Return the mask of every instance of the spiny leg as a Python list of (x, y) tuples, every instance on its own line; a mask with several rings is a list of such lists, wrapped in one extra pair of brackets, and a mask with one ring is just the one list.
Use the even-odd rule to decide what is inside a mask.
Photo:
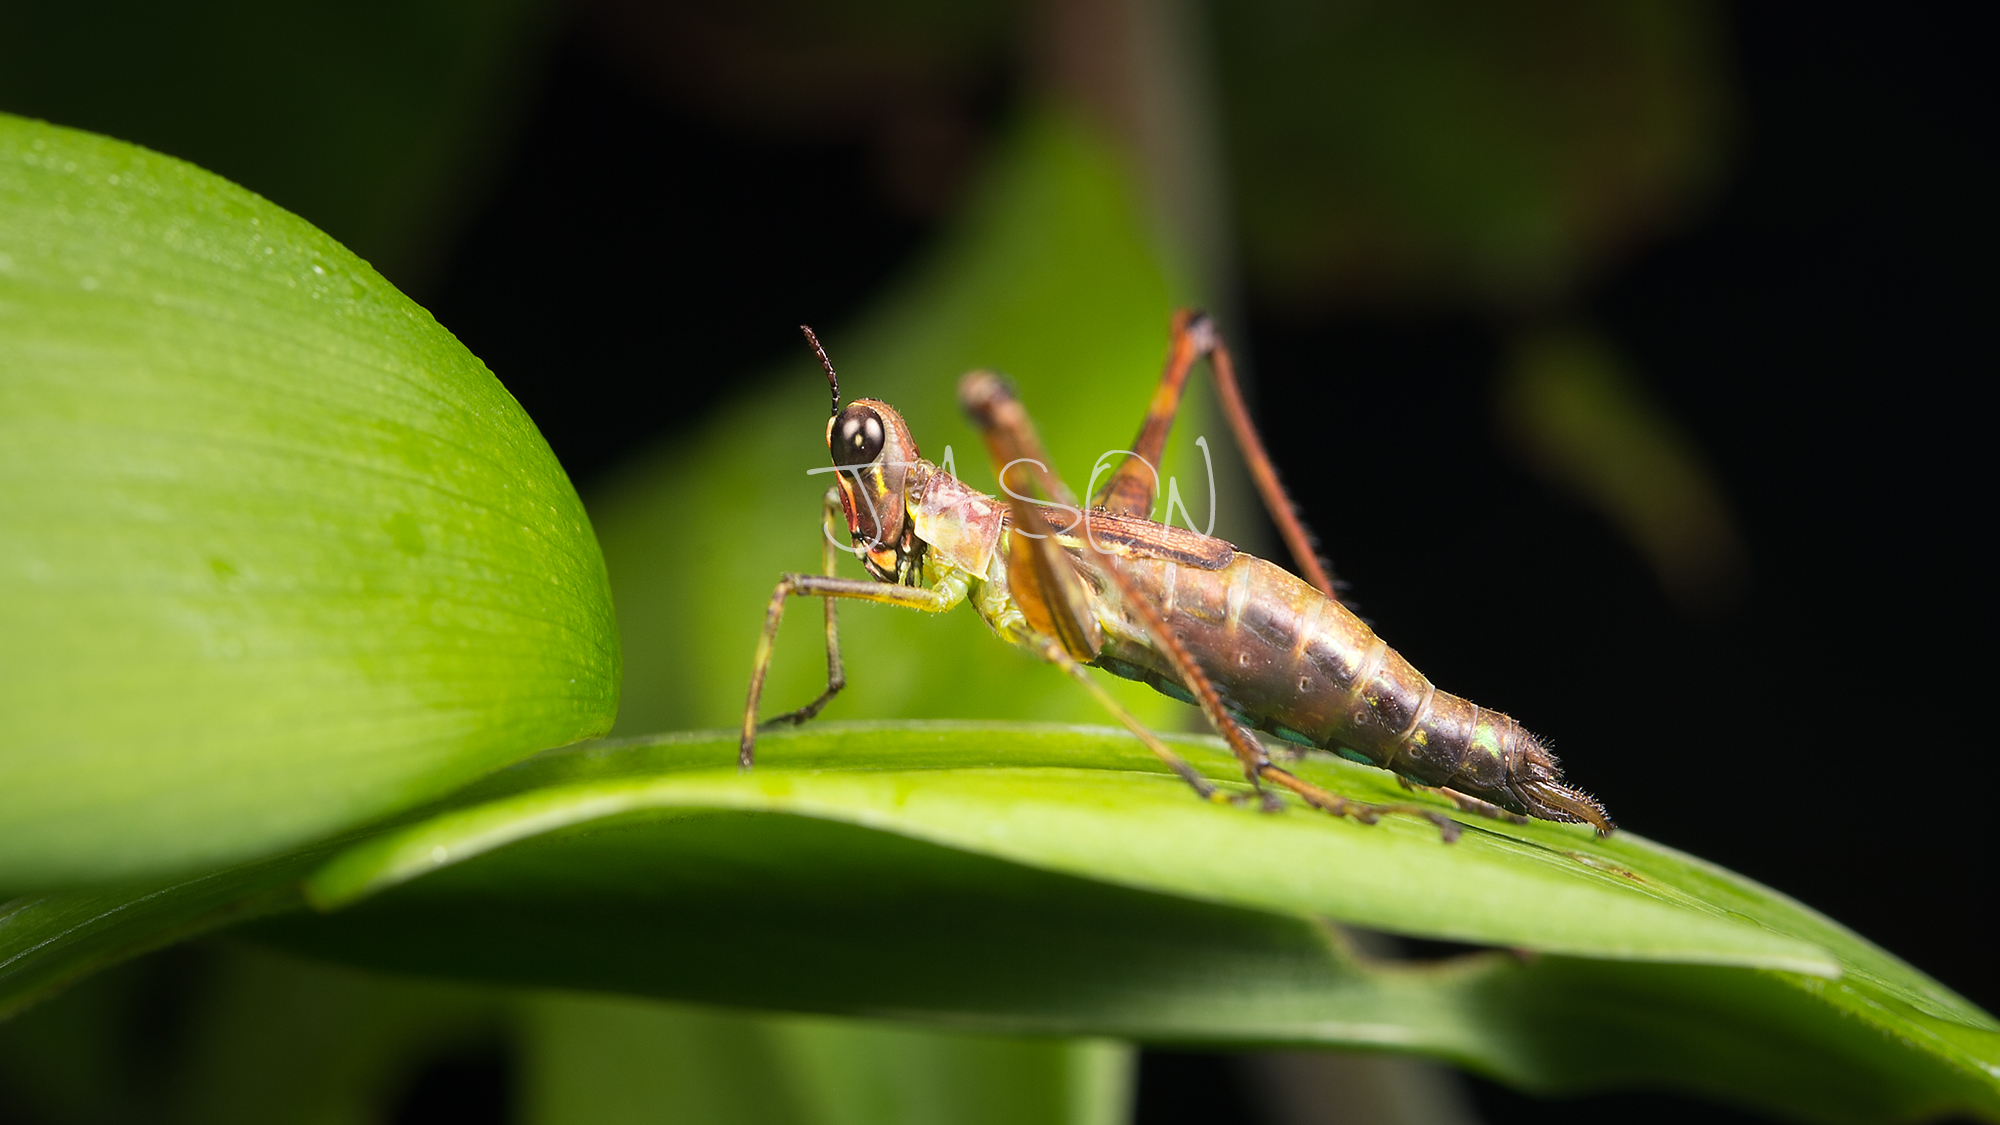
[(1212, 334), (1204, 330), (1190, 331), (1190, 324), (1206, 325), (1206, 317), (1184, 308), (1173, 315), (1168, 353), (1160, 379), (1127, 458), (1091, 497), (1091, 505), (1119, 515), (1150, 518), (1160, 485), (1158, 474), (1166, 441), (1178, 412), (1187, 377), (1195, 362), (1208, 352)]
[(1211, 366), (1217, 385), (1219, 399), (1260, 495), (1304, 579), (1329, 598), (1339, 600), (1332, 578), (1321, 561), (1316, 541), (1302, 524), (1250, 417), (1234, 372), (1233, 360), (1219, 333), (1209, 324)]
[[(1235, 754), (1250, 783), (1262, 793), (1259, 781), (1273, 771), (1292, 776), (1272, 764), (1262, 745), (1228, 712), (1217, 690), (1180, 639), (1165, 623), (1157, 607), (1144, 597), (1113, 556), (1100, 551), (1086, 540), (1086, 553), (1094, 556), (1099, 568), (1118, 589), (1124, 603), (1138, 617), (1155, 647), (1167, 656), (1183, 686), (1195, 697), (1202, 712)], [(1275, 806), (1267, 793), (1263, 802), (1268, 810)]]
[[(1084, 670), (1083, 662), (1094, 658), (1104, 642), (1074, 560), (1059, 547), (1040, 509), (1009, 490), (1013, 527), (1009, 537), (1007, 578), (1010, 594), (1039, 639), (1038, 654), (1069, 673), (1144, 744), (1205, 799), (1215, 798), (1217, 789), (1127, 711)], [(960, 383), (961, 402), (980, 426), (997, 470), (1022, 462), (1030, 466), (1034, 486), (1060, 503), (1070, 497), (1066, 486), (1051, 471), (1030, 419), (1005, 383), (989, 373), (975, 372)]]
[(1347, 799), (1331, 793), (1275, 765), (1268, 765), (1262, 773), (1267, 779), (1296, 793), (1311, 805), (1337, 816), (1350, 817), (1363, 824), (1375, 824), (1383, 815), (1402, 814), (1425, 820), (1437, 827), (1444, 842), (1451, 843), (1458, 839), (1462, 830), (1460, 825), (1436, 810), (1408, 804), (1378, 804)]
[[(739, 744), (739, 768), (750, 769), (754, 763), (755, 737), (759, 726), (756, 716), (787, 597), (812, 596), (828, 599), (828, 620), (833, 619), (832, 599), (847, 599), (874, 602), (936, 613), (948, 611), (964, 600), (966, 589), (962, 582), (927, 589), (899, 586), (865, 580), (788, 573), (781, 576), (768, 606), (764, 627), (757, 644)], [(780, 717), (778, 721), (802, 722), (812, 717), (839, 688), (831, 679), (838, 666), (838, 657), (830, 647), (828, 691), (807, 707)], [(829, 646), (837, 646), (837, 636), (829, 627)]]
[[(1168, 656), (1184, 686), (1199, 700), (1203, 711), (1241, 761), (1253, 786), (1261, 779), (1290, 790), (1318, 809), (1373, 825), (1383, 814), (1400, 813), (1423, 819), (1435, 825), (1446, 843), (1454, 842), (1460, 834), (1460, 825), (1434, 810), (1412, 805), (1367, 803), (1342, 798), (1308, 782), (1271, 761), (1261, 745), (1223, 705), (1212, 682), (1160, 616), (1157, 608), (1141, 599), (1113, 556), (1099, 553), (1100, 564), (1148, 630), (1157, 648)], [(1273, 808), (1267, 795), (1265, 808)]]
[(1160, 383), (1132, 446), (1136, 456), (1126, 459), (1093, 498), (1093, 503), (1119, 514), (1147, 517), (1158, 485), (1156, 479), (1148, 479), (1156, 471), (1183, 392), (1186, 376), (1194, 361), (1204, 355), (1209, 358), (1219, 400), (1258, 491), (1302, 577), (1328, 597), (1338, 600), (1333, 582), (1319, 556), (1315, 541), (1299, 520), (1244, 403), (1229, 351), (1210, 317), (1196, 310), (1182, 309), (1174, 315), (1168, 359)]
[[(1406, 805), (1373, 805), (1338, 797), (1273, 764), (1261, 744), (1230, 714), (1213, 684), (1152, 602), (1145, 598), (1115, 558), (1085, 536), (1082, 549), (1095, 568), (1116, 587), (1124, 605), (1136, 617), (1157, 650), (1165, 654), (1182, 684), (1194, 697), (1210, 724), (1223, 736), (1268, 811), (1281, 807), (1260, 782), (1267, 780), (1291, 790), (1322, 810), (1370, 823), (1389, 812), (1405, 813), (1435, 823), (1447, 841), (1457, 838), (1460, 826), (1432, 810)], [(989, 373), (975, 372), (961, 382), (960, 402), (979, 425), (997, 467), (1024, 460), (1035, 468), (1038, 482), (1047, 496), (1067, 496), (1067, 490), (1049, 468), (1026, 412), (1005, 383)], [(1068, 553), (1057, 546), (1040, 508), (1010, 493), (1014, 534), (1029, 533), (1016, 541), (1016, 549), (1035, 552), (1041, 564), (1034, 573), (1075, 578)], [(1043, 614), (1081, 613), (1077, 603), (1056, 591), (1034, 587), (1042, 579), (1026, 580), (1027, 569), (1010, 564), (1009, 581), (1020, 603), (1035, 602)], [(1079, 621), (1061, 629), (1065, 636), (1087, 632)], [(1086, 653), (1064, 652), (1072, 661), (1087, 658)], [(1051, 650), (1066, 649), (1069, 643), (1046, 642)]]

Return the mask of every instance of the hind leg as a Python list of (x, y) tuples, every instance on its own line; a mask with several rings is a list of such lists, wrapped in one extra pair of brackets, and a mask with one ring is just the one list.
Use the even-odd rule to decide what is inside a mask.
[(1414, 805), (1396, 804), (1376, 804), (1352, 800), (1338, 796), (1308, 782), (1287, 770), (1267, 762), (1259, 773), (1264, 779), (1292, 791), (1313, 806), (1336, 816), (1349, 817), (1363, 824), (1374, 824), (1384, 815), (1403, 814), (1427, 821), (1437, 827), (1444, 842), (1455, 842), (1463, 831), (1460, 825), (1436, 810)]
[[(1229, 712), (1215, 686), (1155, 604), (1138, 589), (1117, 558), (1084, 537), (1080, 560), (1105, 578), (1146, 633), (1154, 649), (1167, 657), (1176, 677), (1232, 751), (1266, 809), (1276, 811), (1279, 799), (1261, 785), (1265, 780), (1294, 792), (1318, 809), (1371, 824), (1387, 813), (1404, 813), (1435, 823), (1447, 842), (1456, 839), (1461, 828), (1442, 813), (1412, 805), (1373, 805), (1333, 795), (1274, 764), (1259, 741)], [(1050, 627), (1036, 629), (1049, 639), (1044, 656), (1060, 664), (1077, 664), (1096, 655), (1096, 648), (1079, 644), (1094, 631), (1087, 598), (1068, 592), (1081, 584), (1069, 554), (1059, 547), (1040, 509), (1010, 491), (1014, 538), (1010, 542), (1009, 587), (1032, 625), (1039, 614), (1050, 619)], [(1026, 462), (1037, 471), (1043, 492), (1058, 499), (1069, 494), (1047, 467), (1031, 425), (1009, 386), (992, 374), (975, 371), (960, 381), (960, 402), (981, 429), (996, 466)], [(1206, 797), (1213, 793), (1181, 762), (1175, 771)], [(1170, 752), (1163, 756), (1172, 765), (1179, 759)], [(1157, 755), (1165, 748), (1148, 743)]]
[(1157, 469), (1180, 403), (1188, 373), (1199, 358), (1208, 357), (1221, 405), (1263, 504), (1293, 557), (1301, 577), (1330, 599), (1339, 600), (1335, 583), (1320, 559), (1316, 541), (1302, 524), (1251, 419), (1236, 378), (1230, 353), (1212, 320), (1205, 313), (1183, 308), (1173, 316), (1168, 358), (1159, 383), (1127, 458), (1090, 500), (1092, 505), (1118, 514), (1149, 518), (1158, 489)]
[(1169, 747), (1154, 733), (1121, 705), (1075, 660), (1056, 642), (1048, 641), (1037, 650), (1044, 659), (1060, 668), (1079, 682), (1097, 701), (1204, 800), (1217, 800), (1220, 795), (1216, 787)]

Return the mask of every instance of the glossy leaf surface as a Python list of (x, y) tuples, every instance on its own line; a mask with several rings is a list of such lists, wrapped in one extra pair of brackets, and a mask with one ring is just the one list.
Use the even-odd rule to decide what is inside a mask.
[[(488, 982), (612, 991), (771, 1009), (929, 1020), (967, 1029), (1211, 1043), (1347, 1045), (1430, 1054), (1536, 1090), (1578, 1090), (1632, 1082), (1679, 1086), (1826, 1121), (1875, 1121), (1952, 1106), (2000, 1118), (2000, 1030), (1987, 1015), (1835, 924), (1755, 884), (1625, 833), (1601, 842), (1571, 825), (1507, 825), (1470, 818), (1457, 845), (1408, 817), (1362, 827), (1294, 806), (1279, 815), (1197, 801), (1120, 734), (1052, 727), (896, 725), (827, 728), (768, 740), (757, 772), (736, 774), (725, 736), (589, 745), (540, 755), (405, 823), (339, 851), (235, 875), (248, 909), (283, 910), (291, 877), (331, 913), (284, 912), (251, 927), (263, 940), (362, 966)], [(224, 878), (208, 886), (97, 902), (21, 904), (3, 929), (10, 992), (55, 978), (66, 960), (222, 914)], [(1416, 967), (1368, 960), (1319, 918), (1521, 949)], [(1401, 793), (1377, 771), (1314, 757), (1299, 769), (1347, 795), (1385, 800)], [(1186, 750), (1219, 781), (1231, 768), (1215, 744), (1187, 739)]]
[(619, 656), (603, 562), (580, 502), (532, 423), (478, 359), (364, 263), (298, 218), (207, 172), (131, 145), (12, 117), (0, 117), (0, 611), (0, 889), (128, 877), (230, 861), (300, 842), (436, 795), (508, 760), (605, 730), (615, 712)]

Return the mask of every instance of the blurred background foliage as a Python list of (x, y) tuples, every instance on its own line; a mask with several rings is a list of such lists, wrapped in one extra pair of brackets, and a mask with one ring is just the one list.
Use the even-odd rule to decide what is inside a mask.
[(486, 182), (520, 112), (561, 11), (545, 1), (312, 4), (281, 7), (217, 0), (169, 8), (141, 3), (11, 4), (0, 15), (0, 99), (10, 111), (131, 140), (217, 172), (301, 214), (375, 265), (407, 292), (416, 292), (464, 224), (466, 196)]
[(1708, 5), (1521, 3), (1272, 3), (1217, 11), (1213, 21), (1245, 262), (1260, 296), (1308, 311), (1339, 303), (1390, 304), (1466, 300), (1512, 309), (1560, 303), (1596, 271), (1682, 220), (1714, 188), (1726, 152), (1731, 101), (1718, 13)]
[[(814, 559), (822, 392), (793, 335), (813, 322), (855, 392), (902, 407), (926, 453), (989, 480), (949, 397), (964, 368), (997, 364), (1019, 380), (1066, 475), (1084, 476), (1095, 453), (1128, 440), (1159, 360), (1168, 310), (1196, 300), (1217, 309), (1253, 373), (1267, 440), (1366, 613), (1431, 677), (1555, 735), (1585, 782), (1637, 828), (1777, 884), (1853, 923), (1991, 1009), (1993, 967), (1969, 951), (1971, 828), (1918, 813), (1896, 846), (1826, 840), (1804, 813), (1864, 798), (1849, 772), (1889, 734), (1849, 698), (1893, 653), (1928, 653), (1925, 701), (1977, 698), (1963, 593), (1992, 560), (1974, 543), (1962, 486), (1978, 446), (1954, 414), (1972, 373), (1990, 371), (1990, 133), (1965, 107), (1977, 67), (1937, 17), (1623, 1), (307, 4), (17, 2), (0, 9), (0, 109), (106, 133), (195, 161), (295, 211), (362, 254), (463, 338), (528, 408), (583, 491), (605, 547), (626, 648), (626, 732), (730, 722), (761, 604), (777, 571)], [(1133, 1062), (1123, 1047), (1016, 1042), (372, 978), (232, 946), (173, 951), (89, 982), (0, 1030), (0, 1114), (31, 1120), (1120, 1120)], [(1488, 1085), (1352, 1062), (1147, 1053), (1136, 1064), (1139, 1120), (1358, 1120), (1312, 1089), (1416, 1089), (1378, 1120), (1521, 1120), (1549, 1110)], [(846, 613), (853, 687), (836, 714), (1096, 719), (1066, 686), (986, 639), (971, 619)], [(806, 697), (821, 672), (803, 612), (782, 638), (773, 704)], [(1624, 1120), (1690, 1108), (1660, 1096), (1598, 1099)], [(1219, 531), (1258, 544), (1250, 506), (1225, 491)], [(1930, 746), (1925, 769), (1946, 775), (1978, 744)], [(1179, 474), (1201, 409), (1175, 434)]]

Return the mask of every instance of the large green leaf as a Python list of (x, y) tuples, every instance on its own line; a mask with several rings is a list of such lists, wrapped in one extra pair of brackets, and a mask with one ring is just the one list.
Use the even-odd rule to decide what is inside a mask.
[[(725, 737), (670, 738), (541, 757), (454, 798), (462, 807), (352, 847), (318, 870), (305, 886), (312, 903), (330, 910), (512, 842), (585, 822), (660, 809), (781, 813), (873, 828), (1035, 867), (1193, 898), (1262, 909), (1299, 910), (1386, 930), (1573, 955), (1766, 967), (1838, 977), (1835, 957), (1809, 938), (1759, 926), (1735, 882), (1626, 833), (1598, 844), (1586, 828), (1542, 822), (1473, 832), (1456, 847), (1440, 848), (1438, 829), (1417, 818), (1393, 817), (1380, 825), (1330, 824), (1315, 816), (1217, 815), (1166, 774), (1128, 734), (1090, 729), (951, 724), (901, 725), (860, 724), (769, 737), (762, 749), (765, 769), (737, 772)], [(1406, 800), (1387, 774), (1315, 755), (1301, 770), (1382, 801)], [(1237, 772), (1208, 752), (1212, 773), (1229, 781)]]
[[(2000, 1120), (2000, 1024), (1891, 956), (1783, 896), (1627, 833), (1601, 841), (1575, 826), (1468, 821), (1465, 837), (1448, 846), (1427, 823), (1397, 816), (1367, 827), (1294, 806), (1279, 815), (1198, 801), (1123, 734), (1070, 728), (904, 724), (824, 728), (770, 739), (758, 771), (737, 774), (726, 735), (587, 745), (535, 757), (382, 834), (188, 886), (16, 902), (0, 929), (0, 1001), (24, 999), (93, 959), (245, 913), (280, 910), (248, 931), (297, 950), (369, 967), (489, 982), (613, 991), (781, 1010), (923, 1019), (974, 1030), (1222, 1043), (1341, 1045), (1425, 1053), (1540, 1091), (1571, 1091), (1632, 1082), (1678, 1086), (1820, 1121), (1888, 1121), (1954, 1108)], [(1322, 918), (1515, 949), (1431, 966), (1388, 965), (1356, 954)], [(1298, 768), (1335, 790), (1365, 799), (1409, 799), (1379, 772), (1314, 755)], [(1220, 781), (1233, 769), (1212, 740), (1182, 739), (1186, 752)], [(300, 911), (290, 885), (298, 877), (328, 915)]]
[(364, 263), (298, 218), (194, 166), (100, 137), (0, 115), (0, 616), (0, 888), (122, 877), (229, 861), (311, 838), (433, 796), (523, 754), (605, 730), (615, 709), (619, 655), (602, 560), (578, 498), (532, 424), (481, 363)]
[[(1425, 1051), (1536, 1089), (1570, 1090), (1626, 1080), (1680, 1085), (1830, 1120), (1873, 1120), (1956, 1104), (2000, 1117), (2000, 1023), (1836, 924), (1758, 885), (1627, 833), (1600, 842), (1581, 826), (1471, 822), (1454, 846), (1414, 818), (1363, 826), (1297, 808), (1279, 816), (1200, 803), (1124, 734), (1062, 728), (867, 725), (770, 739), (759, 772), (736, 773), (726, 737), (644, 741), (546, 754), (467, 793), (460, 807), (356, 846), (318, 869), (306, 892), (327, 907), (377, 892), (375, 901), (324, 919), (269, 923), (272, 939), (382, 968), (659, 994), (765, 1007), (926, 1018), (1007, 1030), (1206, 1041), (1323, 1043)], [(1526, 950), (1423, 971), (1368, 963), (1327, 933), (1316, 918)], [(1316, 755), (1299, 766), (1309, 777), (1366, 800), (1407, 799), (1381, 772)], [(1209, 740), (1188, 740), (1188, 751), (1220, 782), (1234, 773), (1230, 758)]]

